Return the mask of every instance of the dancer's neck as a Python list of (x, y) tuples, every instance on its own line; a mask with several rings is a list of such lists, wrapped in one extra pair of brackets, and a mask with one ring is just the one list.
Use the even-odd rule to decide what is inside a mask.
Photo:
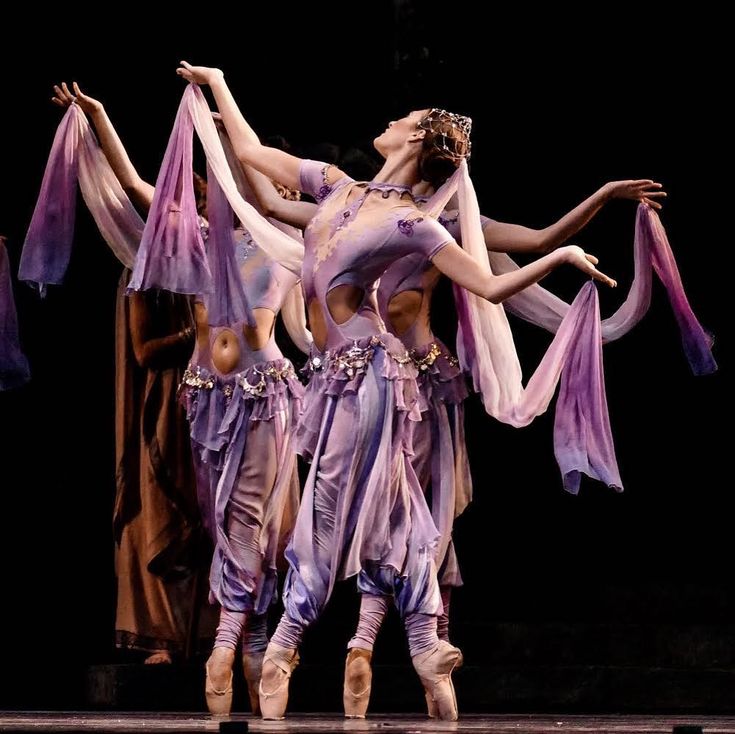
[(419, 173), (418, 161), (414, 155), (405, 150), (401, 150), (389, 155), (386, 159), (384, 164), (373, 180), (377, 183), (390, 183), (398, 185), (413, 187), (421, 180)]

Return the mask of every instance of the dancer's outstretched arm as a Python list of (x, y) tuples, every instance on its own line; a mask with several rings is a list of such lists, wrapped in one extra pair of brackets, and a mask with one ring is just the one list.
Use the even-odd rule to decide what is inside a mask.
[(562, 247), (515, 271), (498, 275), (488, 274), (481, 269), (472, 257), (453, 241), (440, 250), (432, 259), (434, 265), (456, 283), (479, 296), (495, 303), (499, 303), (529, 286), (539, 281), (555, 269), (564, 264), (572, 265), (593, 278), (613, 287), (617, 285), (615, 281), (597, 269), (598, 258), (585, 252), (580, 247), (569, 245)]
[[(312, 218), (317, 208), (314, 203), (285, 198), (276, 188), (276, 184), (286, 189), (279, 181), (277, 184), (251, 166), (240, 162), (241, 167), (256, 198), (262, 214), (303, 230)], [(217, 129), (226, 131), (221, 114), (214, 112), (213, 117)]]
[[(302, 159), (280, 150), (261, 144), (257, 135), (245, 119), (237, 105), (225, 81), (223, 72), (219, 69), (200, 66), (193, 66), (183, 60), (176, 72), (189, 82), (210, 86), (237, 158), (244, 164), (250, 165), (270, 179), (275, 180), (290, 188), (301, 190), (300, 173)], [(332, 167), (330, 170), (331, 182), (340, 178), (343, 174)]]
[(487, 250), (505, 252), (547, 253), (556, 249), (587, 225), (606, 203), (613, 199), (629, 199), (645, 203), (656, 209), (661, 209), (661, 204), (657, 201), (666, 197), (666, 192), (662, 190), (662, 184), (646, 179), (608, 182), (592, 195), (551, 225), (541, 229), (534, 229), (516, 224), (494, 221), (487, 222), (483, 230)]
[(55, 85), (52, 101), (60, 107), (67, 107), (76, 102), (92, 122), (103, 152), (122, 187), (136, 206), (146, 213), (150, 210), (155, 188), (141, 178), (131, 161), (101, 102), (84, 94), (76, 82), (73, 82), (74, 95), (70, 91), (67, 85), (64, 81), (61, 86)]

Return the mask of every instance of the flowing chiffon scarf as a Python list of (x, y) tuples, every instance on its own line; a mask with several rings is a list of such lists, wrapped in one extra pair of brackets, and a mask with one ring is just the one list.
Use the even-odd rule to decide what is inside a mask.
[[(501, 421), (517, 427), (524, 426), (546, 410), (560, 379), (561, 385), (556, 407), (554, 434), (555, 453), (567, 491), (578, 493), (582, 473), (622, 491), (613, 442), (605, 393), (602, 343), (623, 336), (643, 317), (650, 303), (652, 268), (665, 286), (682, 335), (686, 355), (695, 374), (709, 374), (718, 368), (711, 353), (712, 337), (700, 326), (686, 298), (676, 263), (662, 224), (654, 210), (642, 203), (637, 210), (635, 241), (635, 275), (627, 299), (610, 318), (600, 321), (597, 290), (592, 280), (584, 285), (570, 307), (537, 284), (508, 299), (509, 310), (555, 333), (553, 341), (525, 386), (510, 327), (504, 308), (459, 288), (454, 288), (459, 317), (457, 348), (462, 367), (471, 373), (474, 387), (481, 395), (486, 411)], [(455, 192), (458, 196), (462, 244), (488, 276), (519, 268), (506, 254), (487, 253), (480, 225), (480, 211), (465, 161), (427, 203), (426, 212), (437, 217)]]
[[(103, 238), (121, 263), (134, 271), (128, 290), (158, 288), (175, 292), (203, 295), (212, 326), (224, 325), (242, 320), (249, 311), (236, 265), (232, 235), (233, 212), (263, 250), (293, 272), (299, 273), (304, 248), (300, 233), (290, 226), (270, 223), (245, 199), (255, 202), (227, 136), (218, 132), (200, 88), (189, 84), (184, 94), (157, 181), (152, 207), (144, 223), (111, 168), (82, 109), (72, 103), (57, 129), (37, 202), (23, 248), (18, 276), (45, 294), (48, 284), (62, 284), (71, 255), (74, 233), (77, 183)], [(210, 229), (206, 253), (200, 230), (192, 184), (192, 132), (196, 129), (207, 156)], [(290, 336), (299, 349), (308, 354), (312, 339), (307, 329), (301, 287), (298, 283), (287, 296), (280, 312)]]
[[(635, 274), (627, 299), (610, 318), (600, 321), (598, 294), (593, 282), (586, 283), (570, 306), (536, 284), (507, 300), (507, 309), (556, 334), (547, 351), (525, 386), (505, 308), (455, 287), (459, 321), (457, 348), (462, 366), (470, 375), (489, 415), (514, 426), (524, 426), (546, 410), (560, 379), (561, 386), (556, 408), (554, 435), (555, 453), (567, 491), (578, 493), (582, 473), (622, 491), (613, 443), (605, 394), (602, 343), (622, 337), (643, 317), (650, 303), (652, 269), (665, 285), (681, 331), (686, 355), (695, 374), (707, 374), (718, 368), (711, 353), (712, 337), (701, 327), (690, 307), (661, 221), (651, 208), (641, 204), (636, 215)], [(211, 291), (211, 262), (206, 259), (197, 223), (192, 189), (189, 185), (192, 131), (196, 130), (208, 160), (211, 186), (215, 181), (235, 214), (265, 253), (293, 272), (300, 273), (304, 244), (263, 218), (245, 198), (232, 173), (240, 166), (231, 166), (201, 91), (195, 84), (184, 91), (135, 264), (132, 287), (156, 287), (200, 294)], [(44, 288), (46, 283), (60, 282), (69, 258), (73, 228), (74, 181), (78, 176), (83, 195), (105, 238), (122, 262), (133, 250), (134, 233), (141, 233), (141, 221), (110, 170), (81, 111), (73, 104), (59, 127), (22, 256), (20, 277)], [(487, 253), (481, 229), (478, 203), (465, 161), (427, 204), (426, 213), (437, 217), (455, 192), (459, 198), (462, 244), (483, 272), (499, 274), (518, 267), (507, 254)], [(303, 297), (290, 299), (302, 334), (294, 340), (304, 350), (311, 340), (304, 323)], [(232, 268), (227, 253), (213, 267)], [(229, 301), (214, 308), (221, 311), (233, 307)], [(178, 238), (178, 230), (190, 236)]]
[(26, 383), (30, 378), (30, 371), (27, 359), (20, 347), (18, 328), (17, 315), (13, 294), (9, 261), (5, 245), (4, 238), (0, 235), (0, 391), (16, 388)]
[[(220, 158), (208, 162), (207, 228), (206, 251), (194, 200), (192, 173), (192, 121), (186, 103), (191, 91), (180, 108), (157, 181), (153, 202), (145, 224), (136, 212), (111, 169), (82, 110), (72, 104), (57, 132), (24, 251), (22, 275), (44, 291), (48, 283), (61, 283), (71, 257), (77, 182), (105, 240), (123, 264), (134, 268), (133, 279), (138, 278), (137, 288), (201, 294), (208, 312), (208, 322), (214, 326), (255, 322), (235, 256), (234, 212), (212, 166), (219, 164), (231, 183), (237, 179), (239, 202), (251, 194), (225, 134), (219, 137), (208, 110), (208, 144)], [(295, 377), (268, 378), (266, 392), (256, 398), (242, 386), (259, 382), (256, 368), (239, 375), (228, 409), (210, 411), (218, 414), (217, 437), (223, 447), (222, 474), (214, 495), (216, 547), (210, 577), (213, 597), (232, 609), (246, 608), (257, 595), (258, 612), (263, 613), (274, 596), (276, 557), (284, 523), (292, 522), (298, 500), (298, 486), (294, 479), (289, 427), (300, 410), (301, 387)], [(232, 547), (226, 529), (227, 509), (250, 427), (260, 420), (274, 420), (278, 479), (266, 503), (260, 544), (268, 570), (259, 584), (255, 570), (243, 567)], [(293, 313), (283, 319), (298, 345), (308, 350), (310, 337), (305, 327), (303, 300), (299, 311), (300, 286), (295, 296), (287, 295)], [(269, 236), (272, 230), (298, 247), (296, 230), (270, 228), (247, 203), (248, 216)], [(204, 391), (198, 402), (222, 396), (220, 390)], [(280, 360), (275, 363), (285, 374), (287, 363)]]

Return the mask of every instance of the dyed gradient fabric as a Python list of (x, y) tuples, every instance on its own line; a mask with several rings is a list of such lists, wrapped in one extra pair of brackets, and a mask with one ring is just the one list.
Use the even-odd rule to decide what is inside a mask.
[(11, 389), (25, 384), (30, 378), (30, 371), (27, 359), (21, 349), (19, 339), (17, 316), (13, 292), (8, 256), (5, 245), (4, 238), (0, 236), (0, 390)]

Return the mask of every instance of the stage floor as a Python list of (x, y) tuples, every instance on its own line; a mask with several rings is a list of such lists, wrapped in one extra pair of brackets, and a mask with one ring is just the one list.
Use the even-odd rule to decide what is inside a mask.
[[(422, 734), (426, 732), (484, 732), (488, 734), (541, 734), (579, 732), (598, 734), (665, 732), (671, 734), (675, 726), (699, 726), (707, 734), (735, 733), (735, 717), (693, 716), (643, 716), (493, 715), (464, 715), (459, 722), (434, 722), (426, 718), (400, 714), (372, 715), (364, 720), (347, 720), (336, 715), (309, 714), (290, 716), (282, 722), (268, 722), (245, 715), (236, 715), (224, 721), (247, 722), (249, 732), (311, 733), (316, 732), (379, 732), (383, 734)], [(219, 732), (220, 721), (199, 713), (155, 713), (35, 712), (0, 712), (0, 731), (29, 732), (162, 732)], [(235, 734), (237, 729), (245, 731), (244, 727), (225, 728)]]

